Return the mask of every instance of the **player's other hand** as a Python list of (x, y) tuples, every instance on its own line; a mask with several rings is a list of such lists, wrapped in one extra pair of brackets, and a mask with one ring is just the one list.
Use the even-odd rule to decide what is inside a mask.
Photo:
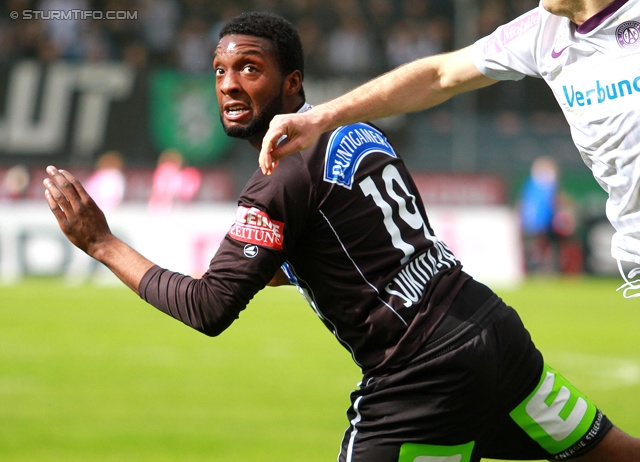
[(112, 236), (104, 214), (85, 190), (79, 180), (65, 170), (59, 170), (52, 165), (46, 168), (49, 177), (43, 180), (45, 188), (45, 198), (61, 229), (70, 242), (91, 256), (98, 252), (101, 244), (105, 243)]
[(269, 128), (263, 139), (259, 160), (259, 164), (262, 171), (265, 175), (270, 175), (277, 166), (279, 160), (293, 153), (310, 147), (323, 132), (317, 123), (314, 122), (313, 117), (312, 110), (303, 113), (281, 114), (276, 116), (271, 120)]

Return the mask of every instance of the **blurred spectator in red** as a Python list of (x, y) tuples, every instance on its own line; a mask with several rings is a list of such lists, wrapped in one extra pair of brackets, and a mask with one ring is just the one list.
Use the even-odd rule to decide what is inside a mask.
[(30, 176), (29, 171), (25, 165), (20, 164), (12, 167), (7, 170), (2, 180), (0, 187), (0, 199), (3, 201), (15, 201), (24, 198), (27, 192), (30, 180)]
[(124, 164), (121, 154), (117, 151), (108, 151), (100, 156), (96, 164), (96, 170), (86, 182), (86, 187), (87, 191), (93, 198), (97, 204), (105, 213), (116, 209), (123, 202), (126, 186), (126, 180), (123, 171)]
[(199, 171), (192, 167), (183, 167), (183, 155), (177, 150), (173, 149), (169, 149), (162, 152), (159, 158), (157, 167), (153, 175), (152, 192), (149, 202), (149, 211), (153, 213), (168, 213), (172, 208), (173, 204), (176, 199), (182, 202), (189, 202), (194, 199), (200, 187), (201, 179), (201, 175)]

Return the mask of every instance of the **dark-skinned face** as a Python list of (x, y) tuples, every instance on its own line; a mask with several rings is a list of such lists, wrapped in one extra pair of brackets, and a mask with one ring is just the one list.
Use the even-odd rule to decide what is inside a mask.
[(221, 121), (227, 135), (255, 142), (260, 141), (267, 130), (270, 122), (274, 116), (283, 112), (283, 90), (284, 80), (273, 52), (271, 43), (267, 39), (244, 35), (229, 35), (222, 38), (217, 46), (213, 64), (216, 77), (216, 89)]

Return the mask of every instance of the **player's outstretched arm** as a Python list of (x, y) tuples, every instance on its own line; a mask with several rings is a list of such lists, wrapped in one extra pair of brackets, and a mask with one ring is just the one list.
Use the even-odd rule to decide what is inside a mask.
[(104, 214), (85, 190), (80, 181), (68, 172), (50, 166), (46, 169), (49, 176), (43, 182), (45, 189), (45, 198), (61, 229), (70, 242), (89, 255), (104, 264), (121, 280), (129, 287), (137, 293), (140, 281), (144, 275), (154, 264), (112, 234), (110, 230)]
[[(408, 112), (414, 112), (435, 106), (462, 92), (484, 87), (496, 82), (483, 75), (474, 65), (471, 54), (471, 46), (457, 51), (420, 59), (404, 65), (378, 77), (335, 99), (317, 106), (303, 113), (278, 115), (272, 120), (268, 131), (263, 139), (259, 160), (260, 166), (264, 174), (270, 174), (277, 165), (278, 160), (288, 155), (311, 146), (321, 134), (336, 127), (366, 120), (372, 120)], [(284, 135), (288, 141), (278, 146), (278, 142)]]

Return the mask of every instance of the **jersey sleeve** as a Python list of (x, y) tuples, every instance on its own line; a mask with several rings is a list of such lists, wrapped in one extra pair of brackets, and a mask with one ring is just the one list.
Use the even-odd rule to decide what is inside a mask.
[[(141, 282), (139, 290), (141, 298), (160, 310), (189, 326), (209, 336), (219, 335), (236, 320), (257, 292), (266, 286), (281, 264), (283, 257), (276, 252), (261, 252), (246, 248), (246, 244), (238, 242), (226, 236), (222, 242), (207, 271), (199, 279), (155, 266), (146, 273)], [(254, 256), (245, 258), (245, 254)]]
[(234, 222), (211, 261), (208, 269), (202, 277), (195, 278), (155, 266), (147, 272), (140, 283), (139, 292), (142, 298), (160, 310), (202, 333), (212, 336), (218, 335), (230, 325), (246, 307), (257, 292), (264, 288), (285, 261), (285, 246), (294, 246), (302, 230), (310, 203), (309, 195), (311, 190), (308, 173), (298, 154), (284, 159), (279, 168), (270, 177), (257, 172), (249, 182), (240, 197)]
[(530, 11), (510, 22), (497, 28), (493, 33), (478, 40), (473, 46), (472, 55), (475, 66), (487, 77), (497, 80), (519, 80), (527, 76), (540, 77), (535, 57), (535, 49), (537, 45), (542, 13), (541, 7)]

